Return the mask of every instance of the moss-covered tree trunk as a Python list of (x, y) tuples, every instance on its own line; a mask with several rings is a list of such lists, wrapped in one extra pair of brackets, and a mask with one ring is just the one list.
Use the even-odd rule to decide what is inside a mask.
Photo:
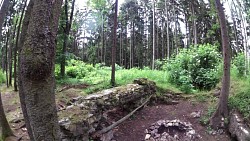
[(210, 120), (210, 124), (213, 128), (217, 128), (219, 127), (221, 122), (222, 122), (222, 118), (227, 118), (229, 114), (228, 107), (228, 99), (230, 87), (230, 53), (229, 38), (226, 23), (225, 15), (222, 4), (221, 5), (220, 0), (215, 0), (215, 4), (217, 9), (218, 16), (220, 24), (222, 41), (223, 51), (223, 59), (224, 63), (223, 70), (222, 87), (218, 104), (217, 109), (213, 115)]
[(59, 141), (59, 128), (58, 123), (56, 106), (55, 99), (55, 84), (54, 71), (55, 49), (56, 45), (55, 40), (57, 35), (58, 23), (62, 1), (63, 0), (30, 0), (25, 16), (22, 29), (21, 36), (19, 44), (19, 73), (19, 92), (21, 104), (26, 124), (31, 141)]
[(0, 137), (1, 135), (2, 140), (5, 140), (6, 137), (13, 136), (13, 133), (10, 127), (6, 118), (6, 116), (4, 112), (2, 101), (1, 96), (1, 91), (0, 93), (0, 125), (2, 129), (1, 133)]

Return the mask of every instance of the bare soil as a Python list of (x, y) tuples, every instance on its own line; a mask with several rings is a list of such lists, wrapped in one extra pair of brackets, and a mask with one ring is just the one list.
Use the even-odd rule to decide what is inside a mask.
[[(202, 141), (229, 141), (231, 140), (228, 134), (224, 132), (220, 135), (212, 135), (208, 133), (207, 127), (200, 124), (200, 118), (195, 118), (190, 115), (192, 112), (201, 111), (203, 116), (206, 112), (207, 108), (207, 104), (203, 102), (195, 102), (190, 100), (179, 100), (178, 104), (170, 105), (162, 104), (162, 102), (147, 106), (146, 106), (135, 114), (129, 119), (121, 124), (113, 130), (114, 132), (114, 140), (119, 141), (140, 141), (144, 140), (145, 136), (144, 131), (153, 123), (159, 120), (164, 119), (172, 120), (174, 119), (178, 119), (185, 122), (190, 122), (195, 131), (203, 138), (199, 139)], [(22, 141), (29, 141), (29, 138), (27, 134), (27, 130), (25, 127), (24, 119), (23, 119), (19, 100), (18, 93), (14, 92), (11, 90), (6, 91), (2, 93), (2, 96), (4, 107), (7, 117), (10, 122), (10, 125), (13, 130), (15, 135)], [(58, 107), (64, 105), (66, 106), (68, 100), (79, 95), (77, 94), (82, 90), (75, 88), (64, 89), (64, 94), (57, 94), (57, 99)], [(114, 122), (125, 116), (128, 112), (120, 109), (116, 109), (108, 113), (110, 122)]]
[(151, 124), (156, 122), (159, 120), (164, 119), (171, 120), (178, 119), (184, 122), (189, 122), (191, 123), (193, 128), (201, 137), (200, 141), (231, 141), (229, 135), (225, 132), (220, 135), (212, 135), (207, 132), (209, 131), (206, 126), (202, 126), (200, 123), (200, 118), (195, 118), (190, 115), (193, 112), (198, 111), (202, 111), (202, 114), (205, 114), (207, 107), (206, 103), (194, 103), (190, 101), (186, 100), (185, 101), (181, 100), (183, 101), (179, 101), (179, 104), (173, 105), (166, 105), (162, 104), (144, 107), (145, 108), (135, 114), (133, 118), (131, 118), (123, 123), (118, 127), (115, 130), (114, 135), (114, 139), (118, 141), (140, 141), (144, 140), (145, 136), (145, 132), (144, 134), (145, 129), (148, 129)]

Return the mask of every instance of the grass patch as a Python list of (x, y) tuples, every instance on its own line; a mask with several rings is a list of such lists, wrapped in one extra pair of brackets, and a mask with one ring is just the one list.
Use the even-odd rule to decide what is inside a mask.
[(229, 105), (231, 109), (235, 108), (241, 112), (245, 118), (250, 118), (250, 86), (249, 88), (250, 83), (248, 82), (250, 82), (249, 78), (245, 77), (246, 78), (233, 77), (231, 83), (232, 81), (230, 94), (229, 101)]
[[(163, 71), (155, 70), (143, 69), (134, 68), (130, 69), (120, 69), (116, 70), (116, 86), (119, 86), (134, 82), (132, 81), (139, 78), (146, 78), (155, 82), (156, 82), (157, 86), (160, 90), (164, 90), (169, 89), (175, 92), (180, 92), (177, 88), (169, 83), (168, 80), (169, 75), (167, 71)], [(112, 86), (110, 85), (111, 71), (110, 69), (104, 68), (98, 67), (100, 68), (95, 68), (91, 70), (88, 74), (82, 78), (72, 78), (68, 77), (61, 79), (57, 79), (57, 84), (59, 85), (72, 84), (78, 84), (85, 83), (90, 85), (91, 86), (83, 90), (84, 92), (88, 94), (105, 89), (111, 88)]]

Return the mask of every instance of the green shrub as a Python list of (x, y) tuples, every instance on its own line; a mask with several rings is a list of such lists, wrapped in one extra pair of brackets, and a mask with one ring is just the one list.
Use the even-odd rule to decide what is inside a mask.
[(208, 44), (204, 45), (200, 45), (197, 47), (192, 47), (189, 49), (182, 49), (179, 53), (175, 58), (173, 58), (163, 65), (163, 69), (164, 67), (170, 74), (169, 81), (178, 85), (186, 92), (190, 91), (194, 86), (194, 88), (203, 89), (210, 89), (216, 85), (219, 81), (219, 72), (218, 70), (221, 57), (217, 50), (217, 47)]
[(249, 89), (240, 92), (234, 95), (229, 98), (229, 104), (231, 108), (235, 108), (239, 110), (244, 116), (245, 118), (249, 118), (250, 116), (250, 88), (247, 88)]
[(245, 75), (246, 68), (245, 63), (245, 57), (244, 53), (241, 53), (237, 54), (237, 55), (233, 57), (232, 64), (236, 67), (237, 71), (237, 76), (241, 77)]
[(58, 79), (60, 78), (60, 66), (61, 65), (57, 64), (55, 66), (55, 78)]
[(0, 70), (0, 84), (5, 82), (6, 80), (6, 79), (5, 75), (1, 69)]

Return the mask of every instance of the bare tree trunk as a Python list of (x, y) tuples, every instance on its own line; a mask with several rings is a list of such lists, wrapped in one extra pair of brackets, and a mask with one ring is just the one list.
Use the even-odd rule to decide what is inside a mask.
[(105, 42), (104, 29), (104, 16), (102, 11), (102, 62), (101, 60), (102, 63), (105, 62), (105, 56), (104, 58), (105, 55), (105, 51), (104, 53), (105, 47)]
[(217, 10), (220, 23), (221, 31), (222, 42), (223, 50), (223, 55), (224, 65), (222, 83), (222, 87), (218, 104), (217, 109), (213, 115), (210, 120), (210, 124), (212, 127), (213, 128), (218, 128), (220, 125), (222, 118), (227, 118), (229, 114), (228, 105), (228, 99), (230, 88), (230, 53), (229, 40), (226, 23), (225, 15), (224, 13), (222, 3), (221, 5), (220, 0), (215, 0), (215, 3)]
[(12, 86), (12, 69), (13, 59), (12, 61), (13, 57), (13, 54), (12, 56), (13, 52), (13, 49), (12, 48), (14, 47), (14, 43), (16, 34), (16, 30), (18, 21), (18, 19), (17, 17), (14, 28), (12, 32), (14, 32), (12, 34), (10, 46), (9, 49), (10, 47), (9, 52), (9, 78), (10, 82), (9, 80), (9, 85)]
[(8, 71), (8, 50), (9, 36), (9, 31), (7, 31), (6, 35), (5, 50), (5, 65), (6, 79), (6, 86), (9, 87)]
[(192, 18), (193, 24), (193, 37), (194, 35), (193, 39), (194, 37), (194, 43), (193, 41), (194, 45), (197, 45), (197, 32), (196, 19), (195, 14), (194, 1), (191, 2), (192, 6), (192, 16), (193, 20)]
[(119, 57), (119, 65), (122, 66), (122, 40), (123, 42), (122, 37), (123, 28), (121, 28), (120, 35), (120, 44)]
[(2, 129), (1, 134), (1, 139), (4, 140), (6, 140), (4, 139), (10, 136), (13, 136), (14, 135), (10, 127), (6, 118), (6, 117), (3, 107), (1, 92), (0, 93), (0, 125)]
[(165, 54), (164, 41), (164, 28), (165, 28), (163, 23), (163, 19), (162, 21), (161, 26), (161, 35), (162, 47), (161, 52), (162, 50), (161, 55), (161, 59), (164, 59), (165, 58)]
[(23, 5), (21, 16), (19, 20), (17, 33), (16, 37), (16, 41), (14, 49), (14, 91), (18, 91), (17, 80), (17, 56), (18, 46), (19, 38), (21, 27), (22, 22), (25, 10), (27, 4), (27, 0), (24, 0), (24, 7)]
[(19, 92), (21, 104), (24, 116), (27, 129), (31, 140), (34, 141), (59, 141), (59, 129), (55, 99), (55, 89), (54, 66), (55, 55), (56, 45), (55, 40), (56, 40), (58, 24), (62, 0), (50, 1), (31, 0), (27, 9), (23, 24), (20, 41), (19, 56)]
[[(135, 54), (135, 47), (136, 49), (135, 42), (135, 38), (136, 40), (135, 33), (135, 21), (133, 21), (132, 28), (132, 46), (131, 51), (132, 57), (131, 64), (132, 62), (132, 67), (134, 67), (134, 63), (135, 65), (134, 60), (135, 56), (134, 58)], [(134, 20), (135, 20), (135, 19), (134, 18)]]
[[(132, 64), (133, 58), (132, 60), (133, 56), (133, 52), (132, 54), (133, 50), (132, 52), (133, 45), (132, 47), (133, 43), (131, 42), (133, 41), (132, 36), (131, 37), (130, 35), (130, 42), (129, 55), (129, 68), (131, 69), (133, 67)], [(130, 33), (131, 35), (133, 35), (133, 31), (132, 30), (132, 34), (131, 33), (132, 28), (133, 24), (132, 20), (130, 26), (131, 26), (130, 31)]]
[(152, 56), (152, 69), (154, 69), (155, 63), (155, 0), (153, 0), (153, 46), (152, 53), (153, 51)]
[(115, 71), (116, 55), (116, 38), (117, 22), (117, 16), (118, 12), (117, 14), (118, 8), (118, 0), (116, 0), (115, 3), (115, 11), (114, 20), (113, 35), (113, 40), (112, 55), (112, 65), (111, 80), (111, 85), (114, 86), (115, 86)]
[(166, 28), (167, 32), (166, 30), (167, 38), (167, 57), (169, 60), (170, 56), (170, 44), (169, 39), (170, 41), (169, 36), (169, 22), (168, 9), (167, 0), (165, 0), (165, 4), (166, 18), (166, 26), (167, 24)]
[(0, 33), (2, 33), (2, 26), (4, 22), (5, 16), (8, 11), (9, 3), (10, 5), (10, 0), (3, 0), (2, 6), (0, 12), (0, 25), (1, 29), (0, 27)]

